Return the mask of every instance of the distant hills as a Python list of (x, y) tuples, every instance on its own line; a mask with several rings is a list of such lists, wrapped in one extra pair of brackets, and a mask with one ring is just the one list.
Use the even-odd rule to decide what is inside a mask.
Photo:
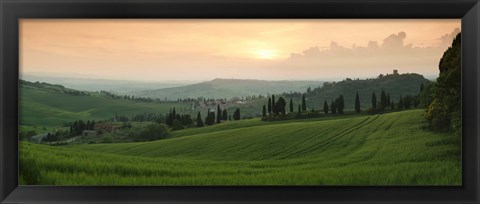
[(22, 74), (21, 79), (32, 82), (46, 82), (51, 84), (55, 84), (62, 85), (69, 88), (78, 90), (87, 91), (98, 91), (102, 90), (112, 92), (118, 94), (126, 94), (131, 95), (137, 91), (164, 88), (183, 86), (188, 84), (192, 84), (194, 82), (182, 81), (159, 82), (137, 81), (123, 80), (101, 79), (93, 79), (83, 78), (67, 77), (51, 76), (31, 74)]
[(361, 105), (363, 109), (371, 107), (371, 103), (372, 93), (375, 92), (377, 99), (379, 103), (382, 90), (390, 94), (391, 100), (397, 103), (401, 95), (404, 97), (407, 95), (414, 96), (419, 93), (421, 84), (426, 84), (431, 82), (421, 75), (413, 73), (408, 73), (406, 74), (396, 74), (382, 75), (376, 78), (366, 79), (347, 79), (337, 82), (326, 82), (322, 87), (313, 89), (311, 92), (306, 94), (307, 100), (307, 105), (311, 104), (315, 109), (320, 110), (323, 106), (324, 99), (329, 103), (341, 94), (344, 96), (345, 104), (345, 109), (353, 109), (354, 107), (355, 94), (358, 92), (360, 97)]
[(309, 87), (313, 88), (321, 86), (323, 82), (319, 81), (269, 81), (263, 80), (241, 79), (220, 79), (218, 78), (211, 81), (177, 87), (140, 91), (132, 94), (138, 97), (165, 98), (165, 97), (172, 98), (195, 98), (199, 97), (212, 98), (229, 98), (256, 95), (260, 94), (264, 95), (269, 94), (277, 94), (285, 92), (304, 92)]

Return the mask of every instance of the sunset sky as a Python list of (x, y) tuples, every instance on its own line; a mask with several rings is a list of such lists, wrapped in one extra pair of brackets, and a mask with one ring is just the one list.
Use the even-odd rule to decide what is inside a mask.
[(381, 73), (391, 73), (393, 69), (398, 69), (400, 73), (413, 72), (429, 76), (438, 74), (438, 63), (441, 56), (461, 27), (461, 20), (289, 20), (54, 20), (22, 19), (20, 23), (20, 64), (21, 74), (29, 73), (54, 76), (134, 80), (163, 81), (202, 81), (220, 78), (281, 80), (312, 80), (374, 77)]

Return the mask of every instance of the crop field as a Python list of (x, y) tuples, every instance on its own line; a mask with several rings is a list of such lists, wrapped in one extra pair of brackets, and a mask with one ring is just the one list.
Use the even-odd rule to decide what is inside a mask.
[(461, 163), (460, 138), (451, 133), (438, 133), (422, 128), (427, 125), (423, 116), (425, 110), (410, 110), (385, 114), (339, 118), (324, 118), (290, 121), (264, 122), (256, 119), (236, 121), (209, 127), (188, 129), (175, 132), (173, 138), (149, 142), (110, 144), (85, 144), (58, 147), (22, 142), (20, 148), (20, 183), (24, 185), (44, 184), (49, 185), (461, 185)]
[(54, 127), (64, 123), (69, 123), (80, 119), (87, 120), (106, 120), (114, 117), (115, 113), (122, 114), (129, 116), (136, 114), (145, 112), (152, 113), (160, 113), (164, 114), (168, 113), (170, 108), (175, 107), (178, 109), (192, 107), (185, 103), (143, 103), (125, 100), (116, 100), (108, 98), (104, 96), (97, 95), (85, 96), (75, 96), (63, 94), (57, 94), (39, 90), (22, 88), (20, 94), (19, 101), (20, 121), (20, 125), (27, 129), (31, 126), (37, 126)]

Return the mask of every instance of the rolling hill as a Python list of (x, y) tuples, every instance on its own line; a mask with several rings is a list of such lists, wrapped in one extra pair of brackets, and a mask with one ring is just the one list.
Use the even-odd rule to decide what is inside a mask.
[(306, 91), (308, 87), (319, 87), (324, 82), (314, 81), (271, 81), (261, 80), (239, 79), (218, 79), (218, 78), (211, 81), (204, 82), (185, 86), (141, 91), (134, 93), (134, 95), (140, 97), (163, 98), (167, 97), (170, 98), (196, 98), (200, 97), (209, 98), (229, 98), (256, 95), (260, 94), (264, 95), (269, 94), (276, 94), (285, 92)]
[(173, 107), (182, 108), (191, 108), (191, 105), (184, 103), (145, 103), (128, 100), (120, 100), (110, 98), (95, 92), (84, 92), (84, 94), (69, 94), (69, 92), (80, 92), (76, 90), (69, 89), (59, 85), (53, 85), (45, 83), (32, 83), (24, 81), (20, 83), (19, 104), (20, 120), (19, 122), (20, 126), (30, 126), (61, 127), (64, 123), (68, 123), (77, 120), (105, 120), (113, 118), (117, 114), (121, 114), (129, 116), (140, 113), (168, 113), (169, 109)]
[(27, 143), (22, 143), (20, 147), (20, 184), (92, 185), (290, 185), (461, 185), (461, 162), (460, 139), (452, 134), (432, 132), (421, 128), (425, 125), (423, 110), (411, 110), (385, 114), (326, 120), (301, 120), (294, 122), (263, 123), (259, 126), (259, 121), (247, 120), (231, 122), (248, 124), (218, 128), (212, 126), (209, 132), (198, 132), (192, 131), (187, 135), (151, 142), (116, 144), (97, 144), (62, 147), (56, 147)]
[[(404, 97), (408, 95), (415, 96), (419, 93), (421, 84), (427, 84), (431, 82), (422, 76), (422, 75), (409, 73), (409, 74), (388, 75), (380, 77), (368, 79), (347, 79), (337, 82), (330, 82), (324, 83), (322, 87), (314, 88), (311, 92), (306, 93), (307, 107), (308, 111), (312, 108), (319, 110), (323, 108), (324, 100), (327, 100), (328, 104), (341, 94), (344, 96), (345, 106), (345, 110), (354, 110), (355, 95), (358, 91), (359, 95), (361, 108), (365, 110), (371, 107), (372, 92), (375, 92), (378, 104), (380, 101), (380, 96), (382, 90), (390, 94), (391, 101), (397, 103), (401, 95)], [(292, 96), (287, 96), (287, 98), (291, 97), (294, 98), (294, 103), (298, 104), (301, 98), (301, 94), (297, 94)]]

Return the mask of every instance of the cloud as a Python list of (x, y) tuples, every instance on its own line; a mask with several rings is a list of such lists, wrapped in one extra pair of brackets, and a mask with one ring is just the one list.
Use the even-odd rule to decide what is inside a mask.
[(438, 38), (439, 44), (435, 46), (425, 47), (414, 46), (411, 44), (404, 44), (408, 34), (403, 31), (389, 35), (383, 41), (381, 45), (376, 41), (369, 41), (366, 46), (358, 46), (354, 44), (350, 47), (343, 46), (332, 40), (329, 47), (321, 49), (317, 46), (310, 47), (299, 53), (292, 53), (289, 58), (278, 65), (286, 70), (293, 67), (297, 70), (304, 70), (313, 75), (320, 75), (330, 77), (334, 77), (340, 73), (355, 76), (363, 76), (367, 77), (374, 73), (382, 73), (389, 72), (394, 69), (398, 69), (402, 72), (418, 73), (426, 75), (433, 75), (438, 73), (438, 62), (446, 48), (450, 45), (453, 39), (460, 29), (456, 28), (455, 30)]

